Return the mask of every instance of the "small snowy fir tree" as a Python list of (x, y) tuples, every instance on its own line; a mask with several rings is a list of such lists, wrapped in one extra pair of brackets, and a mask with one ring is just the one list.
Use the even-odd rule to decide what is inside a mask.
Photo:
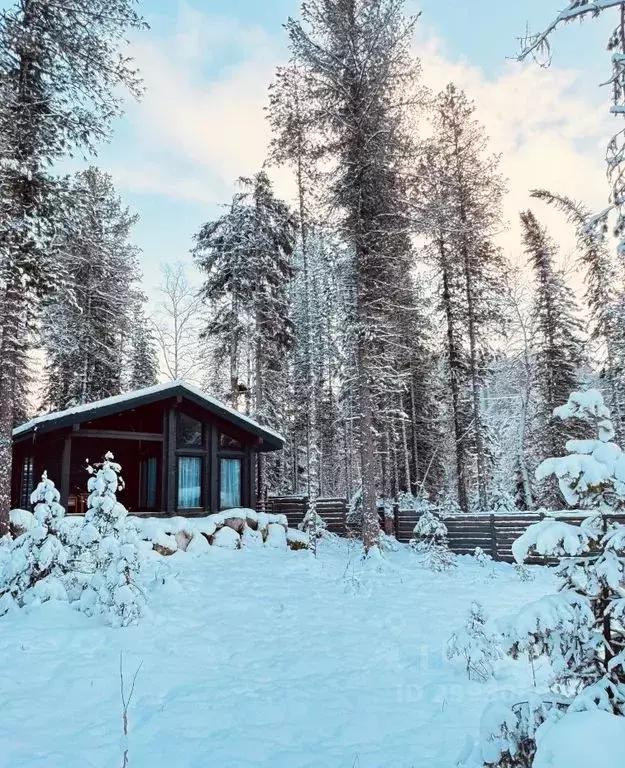
[(316, 557), (317, 551), (317, 542), (326, 532), (327, 526), (325, 522), (316, 511), (316, 505), (311, 503), (303, 519), (298, 525), (299, 530), (307, 533), (309, 541), (309, 548)]
[(411, 543), (416, 550), (425, 556), (426, 565), (434, 570), (443, 570), (451, 567), (454, 563), (453, 555), (449, 549), (447, 538), (447, 526), (429, 509), (425, 509), (414, 528)]
[(112, 453), (107, 453), (102, 464), (87, 468), (91, 475), (88, 484), (89, 498), (83, 526), (77, 531), (76, 544), (81, 552), (82, 571), (87, 574), (87, 578), (77, 578), (73, 587), (80, 592), (78, 599), (82, 610), (90, 615), (102, 614), (114, 626), (125, 626), (134, 622), (140, 617), (144, 603), (143, 593), (138, 585), (140, 562), (139, 541), (136, 530), (127, 517), (127, 510), (117, 501), (116, 492), (124, 487), (119, 474), (122, 468), (113, 461)]
[(561, 558), (557, 572), (562, 582), (560, 592), (542, 599), (526, 607), (511, 623), (508, 633), (511, 656), (527, 654), (531, 661), (542, 657), (548, 660), (553, 673), (550, 692), (537, 699), (537, 708), (523, 702), (508, 707), (508, 716), (500, 718), (499, 727), (493, 727), (492, 708), (484, 714), (482, 729), (489, 734), (479, 749), (485, 765), (501, 768), (531, 767), (536, 748), (534, 736), (536, 729), (547, 717), (566, 716), (565, 712), (599, 709), (620, 716), (625, 715), (625, 633), (623, 629), (625, 614), (625, 527), (614, 521), (615, 513), (621, 512), (625, 502), (625, 453), (612, 441), (614, 431), (609, 412), (598, 390), (571, 393), (567, 404), (554, 410), (556, 418), (589, 421), (597, 430), (597, 439), (566, 441), (567, 457), (546, 459), (536, 470), (539, 481), (554, 474), (567, 504), (589, 510), (589, 516), (579, 527), (555, 520), (544, 520), (530, 527), (512, 546), (516, 562), (522, 562), (529, 554)]
[(63, 580), (72, 557), (62, 529), (65, 510), (59, 505), (60, 494), (45, 472), (41, 481), (31, 496), (36, 523), (32, 528), (13, 540), (7, 537), (0, 540), (0, 615), (4, 614), (13, 606), (21, 606), (41, 603), (51, 599), (68, 600)]
[(363, 490), (361, 485), (352, 495), (349, 501), (347, 515), (347, 523), (349, 527), (359, 532), (362, 530), (363, 520)]
[(504, 657), (503, 656), (497, 635), (488, 631), (487, 626), (487, 618), (482, 606), (477, 602), (473, 602), (464, 628), (452, 635), (448, 642), (447, 649), (447, 657), (450, 661), (459, 658), (463, 660), (468, 677), (473, 680), (484, 682), (493, 677), (495, 662)]

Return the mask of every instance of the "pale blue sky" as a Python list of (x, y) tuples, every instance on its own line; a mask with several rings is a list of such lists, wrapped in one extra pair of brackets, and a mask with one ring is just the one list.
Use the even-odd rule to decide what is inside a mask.
[[(254, 172), (262, 162), (267, 136), (261, 108), (273, 67), (286, 57), (286, 42), (282, 24), (289, 14), (298, 14), (297, 0), (188, 0), (144, 0), (143, 11), (152, 28), (132, 44), (149, 89), (141, 105), (129, 105), (127, 115), (117, 124), (114, 140), (102, 150), (97, 162), (112, 172), (121, 195), (141, 217), (134, 236), (141, 249), (148, 289), (158, 280), (158, 263), (187, 257), (194, 232), (228, 200), (235, 176)], [(535, 183), (568, 184), (567, 172), (575, 175), (579, 194), (588, 194), (590, 204), (599, 204), (605, 191), (600, 151), (610, 135), (607, 113), (608, 90), (595, 87), (609, 74), (609, 60), (604, 48), (613, 16), (561, 29), (554, 38), (554, 62), (551, 72), (541, 73), (535, 65), (522, 66), (508, 60), (518, 49), (517, 39), (528, 22), (533, 30), (545, 25), (565, 0), (420, 0), (411, 7), (422, 9), (415, 49), (424, 58), (424, 80), (436, 89), (453, 76), (476, 102), (497, 151), (504, 151), (511, 192), (510, 213), (513, 217), (534, 179), (527, 171), (534, 164), (538, 177), (550, 165), (550, 172)], [(287, 190), (287, 182), (278, 175), (278, 188)]]

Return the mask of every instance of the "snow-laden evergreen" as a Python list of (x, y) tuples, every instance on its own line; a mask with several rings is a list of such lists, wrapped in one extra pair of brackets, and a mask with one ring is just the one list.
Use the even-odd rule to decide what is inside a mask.
[(67, 529), (63, 527), (65, 511), (59, 503), (60, 495), (53, 482), (45, 473), (31, 497), (34, 510), (34, 524), (14, 540), (7, 537), (0, 539), (0, 616), (15, 606), (23, 607), (51, 599), (68, 600), (65, 578), (72, 563), (73, 553), (67, 538)]
[[(42, 340), (46, 354), (45, 375), (46, 381), (45, 404), (50, 410), (55, 411), (117, 395), (129, 385), (137, 383), (136, 352), (154, 368), (154, 359), (141, 315), (141, 298), (136, 287), (139, 277), (137, 248), (130, 243), (130, 234), (137, 217), (124, 208), (114, 189), (111, 176), (92, 167), (75, 175), (69, 184), (68, 199), (58, 238), (61, 243), (61, 265), (67, 290), (56, 292), (46, 300), (42, 321)], [(152, 372), (143, 370), (150, 384), (156, 383)]]
[(68, 519), (60, 502), (60, 495), (54, 484), (45, 474), (32, 496), (35, 523), (14, 539), (7, 537), (0, 539), (0, 615), (15, 607), (31, 606), (52, 600), (65, 601), (87, 614), (102, 616), (106, 622), (115, 626), (125, 626), (135, 622), (140, 617), (145, 603), (140, 573), (143, 556), (135, 524), (127, 517), (127, 511), (115, 498), (121, 481), (118, 474), (121, 468), (108, 453), (102, 464), (90, 469), (92, 475), (88, 480), (89, 508), (84, 517), (76, 521)]
[(448, 641), (446, 652), (448, 660), (460, 659), (464, 665), (467, 676), (471, 679), (484, 682), (494, 676), (495, 670), (495, 663), (503, 657), (499, 636), (488, 627), (487, 618), (482, 605), (477, 602), (472, 602), (466, 622), (464, 627), (453, 634)]
[(90, 615), (103, 615), (111, 624), (123, 626), (133, 623), (140, 617), (144, 604), (144, 594), (140, 584), (141, 551), (136, 528), (123, 505), (117, 501), (116, 492), (124, 487), (120, 474), (121, 466), (114, 462), (112, 454), (108, 453), (101, 464), (90, 467), (88, 508), (82, 526), (76, 529), (74, 543), (77, 548), (78, 573), (72, 580), (73, 598), (78, 600), (81, 610)]
[(536, 750), (537, 729), (549, 720), (569, 717), (570, 713), (599, 710), (621, 717), (625, 717), (625, 644), (623, 595), (625, 588), (625, 526), (613, 521), (613, 515), (625, 506), (625, 454), (612, 440), (614, 433), (609, 411), (597, 389), (571, 393), (566, 404), (556, 409), (555, 415), (558, 419), (585, 421), (594, 427), (597, 437), (583, 440), (571, 439), (566, 444), (568, 456), (547, 458), (537, 469), (538, 479), (555, 476), (566, 502), (589, 511), (581, 527), (547, 519), (530, 527), (513, 545), (516, 561), (521, 562), (530, 554), (559, 558), (560, 591), (528, 605), (506, 622), (505, 636), (512, 658), (527, 658), (532, 664), (543, 659), (548, 662), (550, 671), (549, 688), (544, 694), (534, 693), (529, 697), (509, 698), (489, 705), (482, 720), (482, 738), (473, 755), (476, 760), (498, 768), (531, 768)]

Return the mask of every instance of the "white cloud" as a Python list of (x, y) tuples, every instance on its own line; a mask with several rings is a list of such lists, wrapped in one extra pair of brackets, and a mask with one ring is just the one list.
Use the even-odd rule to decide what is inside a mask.
[[(286, 55), (278, 42), (261, 29), (232, 19), (214, 18), (183, 5), (170, 39), (144, 39), (133, 50), (146, 80), (147, 94), (129, 116), (135, 135), (132, 161), (114, 169), (118, 181), (130, 189), (211, 203), (223, 203), (231, 196), (234, 178), (255, 172), (264, 162), (270, 133), (263, 110), (275, 68)], [(613, 126), (607, 108), (608, 93), (582, 93), (577, 72), (555, 68), (547, 69), (512, 62), (490, 78), (477, 66), (450, 58), (442, 43), (421, 27), (415, 50), (422, 60), (424, 83), (436, 91), (452, 80), (477, 102), (477, 119), (487, 128), (493, 152), (502, 153), (501, 170), (509, 182), (504, 214), (511, 225), (500, 241), (511, 257), (520, 253), (518, 211), (531, 203), (566, 249), (572, 245), (570, 229), (557, 214), (529, 197), (529, 189), (543, 187), (578, 198), (595, 208), (604, 208), (608, 195), (602, 153)], [(291, 189), (286, 172), (277, 179), (281, 194)]]
[(146, 92), (141, 102), (130, 110), (128, 118), (135, 134), (136, 154), (130, 165), (124, 162), (124, 170), (116, 177), (130, 189), (153, 192), (216, 203), (224, 202), (229, 197), (234, 179), (258, 170), (264, 161), (270, 132), (263, 111), (267, 98), (267, 92), (279, 55), (271, 40), (261, 29), (245, 27), (231, 19), (212, 19), (187, 7), (183, 9), (171, 39), (142, 41), (134, 45), (133, 52), (145, 80)]
[(424, 82), (433, 89), (439, 90), (452, 80), (476, 103), (476, 119), (485, 126), (493, 153), (501, 153), (501, 172), (507, 178), (508, 191), (504, 205), (504, 214), (510, 229), (499, 239), (507, 254), (515, 260), (521, 251), (518, 212), (530, 205), (549, 227), (556, 240), (563, 245), (563, 257), (573, 245), (572, 231), (560, 215), (529, 195), (531, 189), (544, 188), (576, 198), (599, 210), (606, 206), (609, 190), (602, 153), (614, 127), (607, 106), (608, 93), (580, 93), (578, 72), (555, 68), (543, 69), (531, 63), (523, 65), (510, 61), (502, 72), (491, 79), (480, 69), (465, 62), (449, 61), (439, 41), (431, 39), (421, 43), (417, 48), (422, 60)]

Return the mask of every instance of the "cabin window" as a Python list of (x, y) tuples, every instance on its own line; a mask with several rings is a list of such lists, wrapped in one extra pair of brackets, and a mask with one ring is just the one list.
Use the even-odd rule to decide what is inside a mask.
[(237, 440), (224, 433), (219, 433), (219, 448), (225, 450), (230, 450), (239, 451), (243, 449), (242, 444)]
[(27, 509), (30, 505), (30, 497), (34, 489), (34, 461), (33, 457), (25, 457), (23, 460), (22, 466), (20, 490), (20, 508)]
[(202, 458), (193, 456), (178, 457), (178, 508), (186, 509), (197, 508), (201, 507)]
[(185, 448), (202, 448), (203, 442), (203, 426), (201, 422), (183, 413), (179, 413), (178, 420), (178, 447)]
[(157, 505), (157, 478), (158, 470), (156, 457), (150, 457), (142, 460), (140, 466), (140, 507), (143, 509), (155, 509)]
[(227, 509), (241, 506), (241, 459), (237, 458), (220, 458), (220, 505), (221, 509)]

